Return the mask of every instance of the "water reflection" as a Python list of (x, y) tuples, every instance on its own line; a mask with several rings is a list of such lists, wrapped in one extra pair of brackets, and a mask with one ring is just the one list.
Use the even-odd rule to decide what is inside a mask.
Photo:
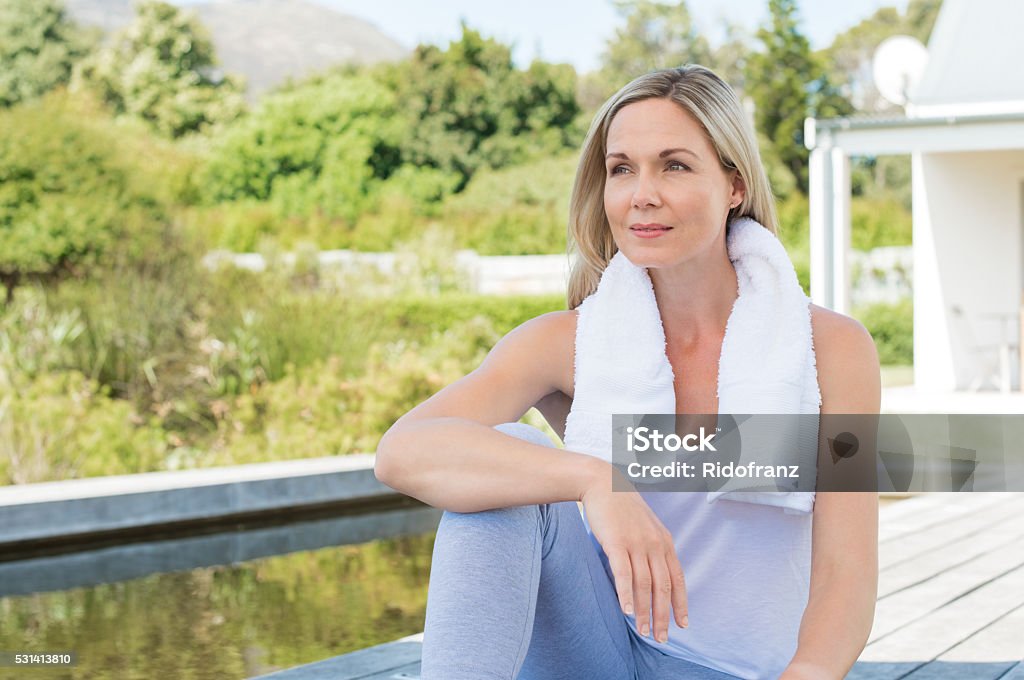
[[(25, 677), (126, 679), (175, 678), (243, 678), (330, 657), (422, 631), (433, 537), (438, 512), (428, 509), (307, 522), (295, 525), (104, 549), (87, 553), (0, 564), (0, 588), (7, 596), (0, 599), (0, 650), (75, 650), (79, 664), (71, 669), (0, 669), (0, 679)], [(380, 536), (397, 536), (360, 545), (341, 545)], [(233, 566), (209, 566), (243, 561)]]
[(265, 528), (124, 545), (57, 556), (0, 563), (0, 597), (58, 590), (116, 582), (152, 574), (185, 570), (197, 567), (237, 563), (257, 558), (331, 546), (365, 543), (374, 539), (431, 532), (436, 528), (440, 514), (438, 510), (422, 506), (417, 509), (305, 521)]

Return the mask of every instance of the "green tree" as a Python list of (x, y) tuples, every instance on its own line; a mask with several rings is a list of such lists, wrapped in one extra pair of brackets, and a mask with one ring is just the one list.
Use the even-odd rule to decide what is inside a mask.
[(833, 117), (850, 113), (853, 109), (830, 81), (819, 61), (812, 56), (808, 42), (797, 26), (797, 6), (795, 0), (769, 0), (770, 25), (758, 29), (757, 36), (765, 49), (750, 55), (747, 65), (747, 92), (755, 104), (755, 124), (771, 144), (779, 157), (792, 174), (800, 191), (806, 194), (808, 186), (807, 169), (809, 154), (803, 143), (803, 125), (806, 117)]
[(942, 5), (942, 0), (910, 0), (903, 21), (903, 32), (916, 38), (927, 46), (937, 17)]
[(625, 20), (625, 25), (616, 30), (614, 37), (609, 41), (602, 57), (602, 69), (606, 77), (620, 87), (639, 75), (656, 69), (674, 67), (689, 63), (711, 64), (712, 53), (707, 42), (696, 30), (685, 1), (664, 3), (653, 0), (614, 0), (617, 11)]
[(675, 67), (688, 63), (697, 63), (714, 68), (714, 61), (710, 45), (695, 29), (685, 0), (669, 3), (652, 0), (614, 0), (614, 5), (623, 23), (605, 45), (599, 69), (582, 79), (580, 90), (581, 104), (588, 110), (594, 110), (618, 89), (638, 76), (657, 69)]
[(118, 114), (136, 116), (148, 122), (155, 130), (169, 137), (176, 137), (236, 118), (244, 109), (240, 82), (231, 77), (217, 78), (215, 69), (216, 62), (212, 40), (193, 15), (158, 0), (147, 0), (137, 5), (135, 21), (116, 35), (111, 43), (83, 62), (74, 79), (76, 83), (96, 89)]
[(313, 237), (319, 244), (325, 238), (337, 244), (358, 242), (359, 221), (375, 217), (373, 228), (364, 232), (378, 248), (392, 236), (411, 231), (408, 216), (434, 214), (445, 197), (461, 191), (480, 168), (496, 169), (575, 148), (583, 134), (576, 121), (579, 110), (575, 97), (575, 69), (535, 60), (526, 70), (514, 67), (509, 48), (464, 26), (462, 38), (444, 49), (430, 45), (419, 46), (410, 59), (366, 69), (344, 67), (288, 86), (267, 96), (250, 115), (228, 127), (214, 144), (203, 184), (212, 202), (245, 201), (267, 202), (278, 217), (305, 217), (307, 227), (326, 223), (329, 227)]
[(67, 83), (70, 78), (73, 64), (89, 52), (90, 40), (68, 19), (61, 0), (0, 0), (0, 107), (8, 107), (23, 101), (31, 100), (58, 85)]
[(128, 249), (130, 226), (160, 222), (158, 199), (148, 193), (114, 137), (91, 124), (64, 94), (52, 93), (39, 100), (0, 112), (0, 281), (6, 289), (6, 302), (12, 301), (15, 287), (26, 281), (52, 282), (69, 275), (84, 274), (115, 246)]
[(215, 142), (203, 182), (212, 201), (260, 200), (273, 202), (285, 215), (306, 215), (318, 209), (329, 216), (353, 220), (366, 208), (379, 183), (393, 174), (401, 162), (401, 140), (408, 134), (396, 114), (395, 95), (372, 77), (342, 70), (319, 76), (267, 95), (250, 115), (234, 124)]
[(499, 168), (537, 155), (574, 147), (582, 136), (575, 123), (579, 108), (575, 95), (576, 75), (572, 66), (551, 64), (536, 60), (525, 71), (515, 68), (509, 47), (462, 24), (462, 37), (444, 49), (431, 45), (419, 45), (409, 60), (381, 66), (377, 74), (395, 93), (411, 136), (403, 141), (402, 162), (456, 174), (460, 178), (456, 190), (461, 190), (479, 167)]
[(881, 98), (873, 83), (872, 60), (875, 50), (884, 39), (902, 32), (903, 22), (896, 8), (886, 7), (878, 10), (872, 15), (846, 31), (836, 36), (832, 44), (820, 52), (822, 63), (827, 64), (830, 79), (843, 91), (858, 111), (875, 112), (893, 108), (890, 103)]
[(859, 111), (872, 113), (890, 110), (896, 112), (899, 108), (882, 98), (874, 84), (872, 63), (875, 51), (882, 41), (894, 35), (911, 35), (927, 45), (942, 0), (912, 0), (903, 16), (895, 8), (881, 8), (872, 15), (846, 31), (836, 36), (832, 44), (820, 52), (821, 63), (827, 64), (829, 77)]
[(714, 49), (710, 65), (720, 77), (732, 86), (741, 98), (746, 88), (746, 70), (747, 60), (751, 52), (750, 37), (741, 24), (725, 21), (723, 26), (725, 35), (723, 42)]
[[(911, 0), (904, 15), (900, 15), (894, 8), (881, 8), (872, 15), (836, 37), (831, 45), (819, 53), (820, 62), (827, 65), (829, 78), (851, 102), (857, 112), (870, 113), (890, 112), (897, 115), (902, 109), (883, 98), (875, 87), (873, 77), (873, 57), (880, 43), (893, 35), (911, 35), (927, 45), (942, 0)], [(909, 212), (911, 197), (909, 157), (903, 156), (869, 157), (852, 158), (851, 176), (853, 196), (899, 201)]]

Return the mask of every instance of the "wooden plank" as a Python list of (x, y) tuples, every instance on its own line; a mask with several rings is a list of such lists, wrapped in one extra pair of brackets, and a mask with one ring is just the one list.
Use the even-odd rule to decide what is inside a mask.
[(870, 662), (861, 660), (857, 661), (844, 680), (898, 680), (922, 665), (923, 662)]
[[(986, 553), (913, 586), (881, 599), (876, 604), (874, 624), (869, 639), (869, 646), (874, 642), (915, 621), (929, 617), (950, 603), (956, 604), (961, 597), (970, 597), (980, 590), (990, 589), (1002, 579), (1024, 572), (1024, 540), (1018, 540), (1001, 550)], [(980, 606), (992, 605), (998, 608), (1006, 604), (1016, 604), (1014, 597), (1024, 598), (1022, 593), (1008, 593), (1010, 600), (978, 601)], [(954, 629), (963, 629), (954, 621)], [(1002, 608), (998, 615), (1005, 613), (1008, 609)]]
[(423, 633), (325, 660), (261, 676), (259, 680), (368, 680), (372, 678), (388, 677), (404, 672), (414, 663), (418, 667), (421, 651)]
[(1012, 494), (1004, 503), (978, 509), (968, 514), (951, 514), (933, 525), (921, 528), (915, 532), (879, 546), (879, 566), (883, 569), (925, 553), (950, 542), (970, 537), (999, 523), (1016, 521), (1024, 511), (1024, 494)]
[(1024, 659), (1015, 666), (1009, 670), (1007, 674), (1001, 677), (1000, 680), (1024, 680)]
[(1016, 662), (947, 662), (933, 661), (919, 667), (909, 674), (904, 676), (902, 680), (1000, 680)]
[(1005, 502), (1007, 494), (998, 492), (970, 493), (933, 492), (926, 495), (909, 499), (884, 509), (890, 511), (885, 517), (884, 527), (880, 527), (880, 543), (885, 543), (930, 527), (943, 520), (965, 515), (984, 508), (999, 505)]
[(970, 678), (974, 680), (997, 680), (1005, 676), (1009, 670), (1019, 665), (1019, 661), (1024, 655), (1024, 604), (961, 642), (931, 662), (922, 666), (907, 676), (907, 680), (956, 680), (960, 678)]
[[(945, 604), (923, 616), (881, 637), (869, 642), (860, 659), (866, 661), (901, 662), (909, 659), (928, 661), (936, 658), (963, 640), (979, 631), (1024, 603), (1024, 566), (1019, 566), (1012, 571), (1004, 574)], [(943, 595), (940, 601), (948, 598)]]
[(1024, 605), (1021, 605), (985, 628), (961, 642), (940, 656), (937, 660), (954, 662), (969, 661), (1008, 661), (1016, 663), (1024, 656)]
[(881, 524), (878, 541), (882, 544), (931, 526), (946, 518), (961, 516), (983, 508), (999, 505), (1005, 502), (1004, 494), (995, 492), (973, 493), (933, 492), (899, 502), (880, 511)]
[(878, 596), (880, 600), (894, 593), (933, 577), (943, 572), (954, 568), (993, 550), (1000, 550), (1017, 541), (1024, 539), (1024, 528), (1006, 522), (1002, 522), (980, 532), (968, 535), (880, 570), (879, 577)]
[(378, 674), (366, 677), (365, 680), (420, 680), (421, 674), (421, 664), (418, 662), (402, 667), (398, 669), (386, 671)]
[[(984, 516), (1004, 516), (1008, 511), (1008, 507), (1024, 502), (1024, 493), (1013, 493), (989, 494), (998, 498), (985, 498), (984, 502), (977, 502), (966, 504), (960, 502), (952, 503), (948, 506), (938, 506), (932, 507), (922, 514), (894, 520), (880, 516), (880, 548), (891, 549), (898, 547), (907, 539), (917, 537), (923, 534), (930, 534), (945, 528), (955, 527), (973, 518)], [(944, 494), (951, 496), (967, 496), (983, 494)], [(882, 537), (882, 533), (888, 533), (887, 539)], [(895, 532), (898, 524), (900, 533)]]

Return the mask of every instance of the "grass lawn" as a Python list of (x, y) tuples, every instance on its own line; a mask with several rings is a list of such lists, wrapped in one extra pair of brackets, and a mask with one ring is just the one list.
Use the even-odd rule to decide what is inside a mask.
[(913, 384), (913, 365), (883, 365), (881, 368), (881, 385), (883, 388), (900, 386)]

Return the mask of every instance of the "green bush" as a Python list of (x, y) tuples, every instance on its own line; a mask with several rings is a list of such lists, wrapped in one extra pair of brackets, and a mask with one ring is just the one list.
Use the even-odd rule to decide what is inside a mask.
[(779, 237), (785, 247), (794, 267), (799, 282), (806, 293), (810, 295), (810, 245), (809, 208), (807, 199), (796, 191), (790, 198), (777, 204), (777, 210), (779, 221)]
[(913, 304), (911, 300), (905, 300), (895, 304), (878, 303), (854, 311), (853, 315), (861, 321), (873, 337), (879, 354), (879, 360), (882, 365), (913, 365)]
[(62, 0), (4, 0), (0, 5), (0, 109), (33, 99), (58, 86), (69, 81), (74, 63), (87, 54), (92, 47), (92, 39), (69, 19)]
[(368, 76), (338, 71), (266, 96), (254, 112), (226, 130), (224, 136), (215, 141), (203, 178), (209, 200), (217, 202), (251, 199), (270, 202), (277, 216), (307, 216), (317, 211), (351, 222), (373, 205), (373, 194), (380, 182), (390, 176), (399, 166), (398, 149), (403, 130), (395, 115), (395, 95)]
[(575, 121), (579, 110), (575, 95), (576, 73), (572, 66), (535, 60), (526, 70), (516, 68), (511, 57), (511, 48), (491, 38), (487, 38), (463, 24), (461, 37), (444, 48), (431, 45), (419, 45), (408, 60), (375, 66), (375, 76), (395, 93), (408, 134), (402, 139), (402, 162), (418, 167), (430, 167), (458, 176), (457, 190), (461, 190), (480, 168), (499, 168), (520, 163), (537, 154), (550, 154), (576, 147), (583, 137)]
[[(851, 244), (854, 249), (864, 251), (883, 246), (909, 245), (911, 241), (912, 223), (910, 214), (897, 200), (855, 197), (851, 200)], [(778, 202), (777, 207), (780, 224), (779, 235), (789, 254), (802, 287), (809, 295), (810, 289), (810, 232), (809, 205), (806, 197), (796, 193), (787, 200)]]
[(566, 253), (566, 243), (569, 200), (577, 163), (577, 153), (567, 152), (556, 156), (542, 157), (523, 164), (500, 169), (478, 171), (463, 192), (448, 199), (443, 206), (443, 223), (456, 231), (458, 247), (472, 249), (483, 255), (506, 255)]
[[(213, 274), (209, 286), (208, 309), (204, 310), (202, 329), (198, 331), (198, 337), (226, 342), (239, 327), (246, 326), (260, 348), (268, 381), (275, 382), (285, 377), (288, 363), (300, 370), (337, 355), (341, 374), (351, 377), (361, 374), (373, 343), (425, 338), (436, 332), (443, 332), (479, 315), (489, 319), (499, 333), (504, 334), (527, 319), (565, 306), (562, 296), (521, 296), (499, 297), (462, 293), (405, 295), (393, 297), (373, 294), (373, 282), (364, 282), (347, 289), (294, 290), (283, 275), (261, 274), (226, 267)], [(247, 325), (243, 320), (245, 314), (252, 314)]]
[(851, 244), (854, 249), (865, 251), (878, 247), (910, 245), (912, 241), (912, 216), (902, 203), (895, 199), (879, 198), (854, 198), (851, 203)]
[(137, 243), (138, 252), (124, 256), (87, 280), (70, 284), (48, 292), (49, 303), (56, 310), (77, 311), (85, 329), (72, 344), (74, 367), (110, 388), (113, 396), (129, 399), (145, 412), (153, 404), (181, 399), (192, 391), (196, 379), (191, 373), (191, 364), (196, 353), (196, 339), (189, 334), (204, 292), (205, 277), (196, 252), (177, 238), (173, 227), (166, 225), (160, 245)]
[(110, 398), (107, 389), (77, 371), (43, 372), (29, 378), (4, 361), (0, 366), (0, 484), (20, 484), (90, 476), (138, 473), (162, 468), (167, 447), (166, 436), (157, 418), (143, 419), (127, 401)]
[[(196, 302), (183, 281), (120, 281), (125, 292), (107, 300), (93, 283), (72, 283), (49, 295), (36, 290), (22, 297), (0, 318), (0, 452), (7, 463), (0, 467), (0, 481), (19, 482), (209, 466), (375, 450), (377, 439), (401, 414), (477, 367), (500, 337), (525, 320), (564, 306), (560, 296), (499, 298), (467, 295), (382, 299), (330, 297), (287, 290), (272, 292), (278, 278), (227, 269), (211, 276), (210, 299)], [(81, 365), (91, 366), (101, 380), (85, 376)], [(132, 385), (147, 397), (133, 399)], [(168, 291), (183, 293), (179, 302)]]
[(481, 168), (461, 193), (453, 194), (456, 176), (430, 167), (401, 166), (389, 178), (374, 184), (373, 195), (360, 202), (362, 209), (352, 218), (333, 215), (316, 201), (303, 197), (302, 188), (310, 189), (315, 180), (297, 178), (286, 183), (293, 199), (262, 200), (246, 198), (187, 210), (183, 219), (188, 229), (212, 249), (220, 248), (238, 252), (255, 252), (264, 239), (272, 240), (278, 248), (290, 250), (300, 241), (314, 242), (322, 249), (351, 249), (367, 252), (391, 251), (401, 243), (417, 239), (435, 223), (455, 237), (455, 249), (472, 249), (483, 255), (565, 253), (568, 202), (576, 166), (576, 153), (568, 152), (552, 157), (544, 157), (497, 170)]
[(525, 321), (545, 313), (565, 308), (565, 301), (562, 295), (540, 296), (515, 296), (501, 297), (470, 294), (455, 294), (437, 298), (413, 297), (391, 300), (385, 305), (366, 300), (359, 302), (354, 311), (357, 317), (371, 314), (379, 318), (379, 323), (400, 331), (405, 337), (424, 337), (435, 331), (445, 331), (478, 315), (488, 318), (494, 325), (497, 332), (503, 335)]
[(226, 403), (221, 409), (216, 440), (203, 457), (203, 464), (225, 464), (368, 452), (375, 450), (380, 437), (400, 416), (445, 386), (476, 368), (499, 337), (490, 321), (480, 315), (444, 332), (422, 339), (372, 344), (362, 374), (348, 378), (341, 357), (333, 356), (298, 370), (290, 363), (282, 379)]
[(113, 150), (112, 139), (74, 120), (63, 96), (51, 95), (43, 100), (0, 112), (0, 279), (7, 288), (9, 297), (17, 285), (26, 280), (55, 280), (85, 266), (94, 266), (98, 260), (121, 236), (124, 222), (133, 218), (132, 210), (147, 202), (144, 197), (131, 195), (132, 183), (129, 170)]
[(56, 310), (47, 304), (44, 290), (40, 285), (25, 288), (13, 303), (0, 311), (0, 360), (7, 370), (30, 380), (46, 372), (56, 372), (76, 367), (72, 346), (85, 329), (79, 308)]
[(179, 215), (183, 227), (191, 237), (202, 242), (206, 250), (226, 250), (238, 253), (256, 252), (262, 241), (272, 239), (280, 243), (287, 243), (285, 232), (286, 223), (276, 212), (272, 205), (264, 201), (245, 199), (216, 204), (211, 206), (193, 206), (182, 209)]
[(166, 249), (165, 239), (171, 203), (192, 198), (195, 190), (189, 177), (196, 164), (195, 155), (155, 141), (135, 126), (115, 124), (89, 97), (73, 97), (57, 91), (31, 103), (0, 112), (0, 279), (11, 289), (29, 280), (53, 282), (69, 277), (81, 278), (110, 269), (116, 262), (141, 264), (150, 258), (149, 251)]

